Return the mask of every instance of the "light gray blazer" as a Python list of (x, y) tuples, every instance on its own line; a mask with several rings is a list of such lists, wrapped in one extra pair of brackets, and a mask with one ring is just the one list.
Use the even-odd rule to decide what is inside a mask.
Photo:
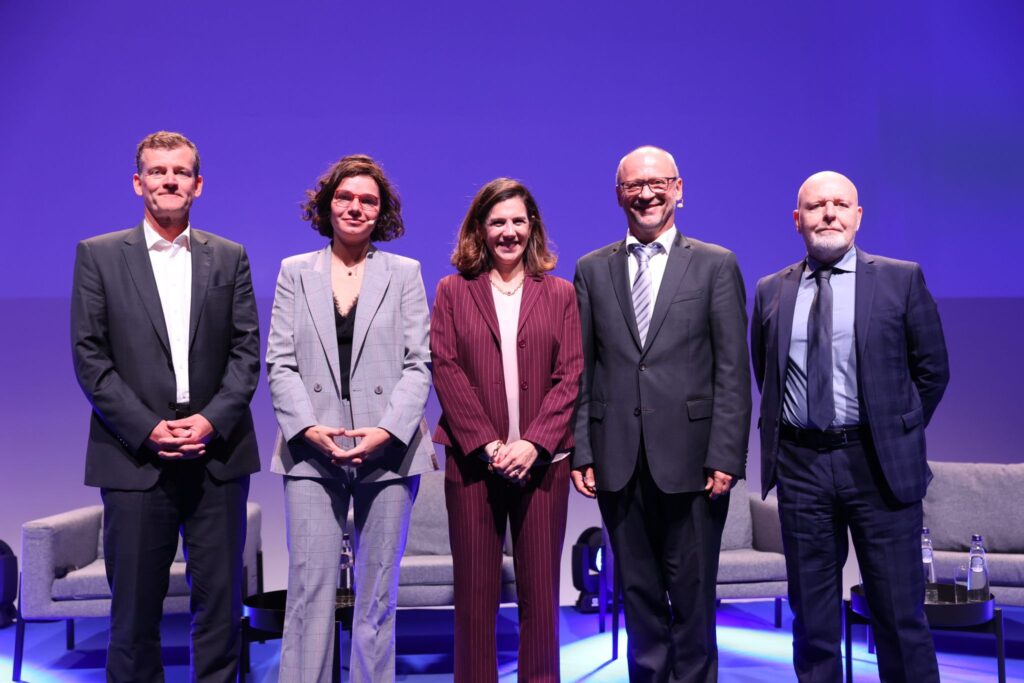
[(349, 384), (353, 425), (342, 417), (341, 385), (330, 266), (330, 245), (318, 251), (289, 257), (282, 262), (275, 293), (266, 360), (270, 389), (280, 432), (270, 471), (293, 476), (319, 478), (336, 476), (341, 470), (299, 436), (305, 428), (314, 425), (363, 427), (378, 426), (395, 436), (357, 469), (360, 481), (379, 481), (403, 477), (438, 469), (424, 413), (430, 386), (429, 313), (418, 261), (371, 248), (366, 258), (355, 320)]

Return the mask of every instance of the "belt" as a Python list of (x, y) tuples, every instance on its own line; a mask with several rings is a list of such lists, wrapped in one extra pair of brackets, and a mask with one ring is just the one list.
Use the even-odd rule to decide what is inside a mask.
[(183, 419), (193, 414), (190, 409), (190, 405), (188, 402), (180, 403), (172, 403), (167, 406), (175, 412), (175, 419)]
[(780, 427), (780, 438), (802, 447), (824, 452), (833, 450), (868, 439), (870, 435), (866, 425), (858, 425), (841, 427), (825, 430), (805, 429), (782, 423)]

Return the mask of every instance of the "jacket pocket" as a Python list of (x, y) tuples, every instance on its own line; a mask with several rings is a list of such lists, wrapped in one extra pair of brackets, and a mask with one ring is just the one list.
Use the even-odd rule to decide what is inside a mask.
[(604, 402), (596, 401), (591, 401), (589, 404), (589, 418), (593, 421), (602, 421), (604, 418), (606, 410), (606, 405)]
[(671, 302), (674, 303), (695, 300), (700, 299), (703, 295), (703, 289), (698, 289), (696, 290), (690, 290), (680, 291), (676, 293)]
[(711, 418), (713, 407), (713, 399), (696, 399), (687, 401), (687, 410), (690, 421)]
[(922, 424), (923, 420), (923, 408), (917, 408), (907, 413), (900, 416), (903, 423), (905, 430), (909, 431)]

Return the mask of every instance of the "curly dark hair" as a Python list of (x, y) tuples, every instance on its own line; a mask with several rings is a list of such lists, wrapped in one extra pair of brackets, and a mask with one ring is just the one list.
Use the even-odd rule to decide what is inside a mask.
[(463, 276), (472, 277), (493, 268), (493, 260), (486, 245), (484, 224), (493, 207), (499, 203), (517, 197), (522, 199), (526, 207), (530, 225), (530, 232), (523, 257), (525, 271), (531, 275), (538, 275), (554, 269), (558, 257), (549, 249), (545, 228), (537, 204), (529, 190), (519, 181), (508, 178), (498, 178), (486, 184), (474, 197), (460, 227), (455, 248), (450, 261)]
[(371, 241), (390, 241), (403, 235), (405, 231), (404, 224), (401, 214), (401, 203), (398, 193), (388, 179), (379, 163), (369, 156), (360, 154), (345, 156), (335, 163), (317, 180), (315, 189), (306, 191), (307, 200), (302, 204), (302, 219), (310, 221), (312, 228), (327, 238), (333, 238), (333, 227), (331, 221), (331, 206), (336, 189), (344, 178), (356, 176), (368, 176), (376, 182), (380, 195), (381, 203), (371, 236)]

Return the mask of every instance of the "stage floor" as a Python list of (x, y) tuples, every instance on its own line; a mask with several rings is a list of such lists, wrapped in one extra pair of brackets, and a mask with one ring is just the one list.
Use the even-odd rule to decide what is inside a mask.
[[(789, 613), (786, 609), (782, 630), (773, 628), (771, 602), (723, 602), (718, 615), (720, 678), (724, 683), (779, 683), (795, 680), (791, 666), (791, 638)], [(64, 623), (30, 623), (26, 630), (26, 654), (22, 678), (27, 683), (45, 683), (63, 681), (104, 682), (103, 667), (107, 634), (106, 619), (84, 619), (76, 622), (77, 645), (75, 651), (66, 651)], [(451, 680), (452, 614), (450, 610), (404, 610), (399, 613), (397, 680), (412, 683), (433, 683)], [(620, 631), (620, 658), (611, 661), (611, 634), (599, 633), (597, 615), (582, 615), (567, 607), (561, 610), (561, 668), (563, 681), (614, 682), (627, 680), (624, 655), (626, 643), (625, 630)], [(946, 683), (982, 683), (996, 680), (995, 641), (991, 635), (940, 632), (935, 634), (942, 680)], [(165, 619), (163, 633), (167, 683), (187, 681), (188, 641), (188, 618), (177, 616)], [(1005, 609), (1007, 676), (1008, 681), (1024, 681), (1024, 608)], [(516, 682), (516, 617), (514, 607), (502, 608), (498, 636), (501, 682)], [(256, 683), (276, 683), (280, 640), (252, 644), (252, 672), (248, 679)], [(877, 681), (875, 657), (867, 652), (863, 627), (854, 630), (854, 668), (856, 681)], [(10, 680), (15, 628), (0, 629), (0, 683)]]

